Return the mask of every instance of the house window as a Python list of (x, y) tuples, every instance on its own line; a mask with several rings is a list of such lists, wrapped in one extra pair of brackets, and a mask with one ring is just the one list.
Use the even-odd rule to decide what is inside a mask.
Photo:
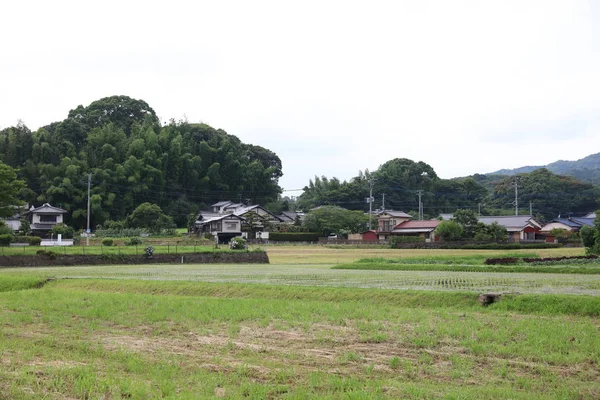
[(230, 222), (226, 223), (226, 229), (229, 230), (235, 230), (237, 227), (237, 223), (233, 222)]
[(55, 215), (40, 215), (40, 222), (45, 223), (56, 223), (57, 221), (57, 216)]

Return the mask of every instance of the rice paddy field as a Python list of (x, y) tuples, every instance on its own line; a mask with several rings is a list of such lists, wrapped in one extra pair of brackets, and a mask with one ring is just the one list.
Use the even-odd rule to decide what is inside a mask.
[[(510, 270), (482, 264), (487, 257), (550, 257), (583, 255), (583, 249), (553, 249), (518, 251), (405, 250), (289, 246), (266, 248), (272, 264), (240, 265), (127, 265), (0, 269), (0, 399), (146, 399), (151, 398), (192, 399), (214, 398), (293, 399), (315, 398), (338, 399), (433, 398), (452, 399), (595, 399), (600, 397), (600, 263), (567, 261), (547, 266), (513, 265)], [(476, 300), (479, 293), (503, 293), (502, 300), (485, 308)]]

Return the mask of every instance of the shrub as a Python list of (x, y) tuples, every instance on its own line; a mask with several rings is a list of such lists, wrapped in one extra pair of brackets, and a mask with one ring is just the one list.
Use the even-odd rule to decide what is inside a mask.
[(36, 236), (15, 236), (13, 240), (13, 243), (27, 243), (30, 245), (40, 245), (41, 241), (41, 238)]
[(119, 237), (132, 237), (139, 236), (144, 233), (146, 233), (146, 231), (142, 229), (132, 228), (128, 228), (126, 229), (100, 229), (95, 231), (95, 236), (98, 237), (114, 237), (112, 238)]
[(207, 232), (204, 234), (204, 238), (208, 240), (215, 240), (215, 239), (214, 235), (209, 232)]
[(246, 240), (240, 237), (235, 237), (230, 240), (229, 244), (229, 248), (233, 250), (242, 250), (247, 249), (247, 244)]
[(146, 258), (150, 259), (154, 257), (153, 256), (154, 250), (152, 246), (149, 246), (145, 248), (145, 252)]
[(589, 248), (593, 247), (595, 243), (595, 231), (592, 227), (585, 225), (580, 229), (580, 233), (581, 241), (583, 246)]
[(463, 227), (455, 221), (444, 221), (438, 225), (435, 232), (442, 240), (447, 241), (456, 241), (461, 239), (464, 233)]
[(73, 238), (74, 234), (74, 232), (73, 228), (66, 225), (62, 223), (58, 224), (57, 224), (52, 227), (52, 233), (55, 238), (59, 234), (61, 234), (63, 239), (69, 239)]
[(140, 245), (142, 244), (142, 240), (140, 238), (136, 237), (134, 237), (130, 238), (123, 243), (128, 246)]
[(109, 247), (113, 245), (113, 239), (108, 238), (104, 238), (101, 243), (102, 243), (103, 246), (105, 246)]
[(320, 234), (316, 232), (269, 232), (269, 241), (277, 241), (300, 242), (316, 242), (319, 240)]
[(415, 243), (424, 242), (424, 238), (417, 236), (391, 236), (388, 241), (389, 245), (389, 247), (393, 249), (396, 248), (398, 244), (403, 243)]
[(14, 237), (12, 234), (0, 234), (0, 245), (3, 246), (8, 246), (12, 241)]
[(14, 233), (12, 229), (3, 221), (0, 221), (0, 235), (11, 235), (11, 237)]

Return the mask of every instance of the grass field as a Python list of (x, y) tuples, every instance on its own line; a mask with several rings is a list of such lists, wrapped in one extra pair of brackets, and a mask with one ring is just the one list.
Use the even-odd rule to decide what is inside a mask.
[[(292, 398), (370, 399), (374, 398), (519, 399), (600, 398), (600, 296), (599, 275), (430, 271), (332, 270), (334, 264), (355, 262), (363, 258), (382, 258), (456, 263), (477, 262), (485, 257), (506, 254), (498, 251), (440, 251), (368, 249), (332, 249), (316, 247), (268, 247), (271, 265), (178, 265), (26, 268), (0, 270), (0, 399), (127, 398)], [(504, 296), (503, 300), (484, 309), (477, 301), (477, 292), (487, 290), (523, 293)], [(533, 250), (538, 256), (581, 255), (582, 249)]]

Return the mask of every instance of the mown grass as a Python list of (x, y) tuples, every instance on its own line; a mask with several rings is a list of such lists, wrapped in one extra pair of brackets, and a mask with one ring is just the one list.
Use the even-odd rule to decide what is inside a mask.
[(39, 398), (290, 398), (361, 399), (384, 398), (492, 398), (496, 399), (597, 398), (600, 394), (598, 298), (586, 296), (510, 296), (487, 308), (479, 306), (473, 294), (405, 292), (380, 290), (313, 288), (179, 282), (157, 282), (90, 280), (60, 280), (47, 283), (43, 288), (0, 293), (0, 399)]

